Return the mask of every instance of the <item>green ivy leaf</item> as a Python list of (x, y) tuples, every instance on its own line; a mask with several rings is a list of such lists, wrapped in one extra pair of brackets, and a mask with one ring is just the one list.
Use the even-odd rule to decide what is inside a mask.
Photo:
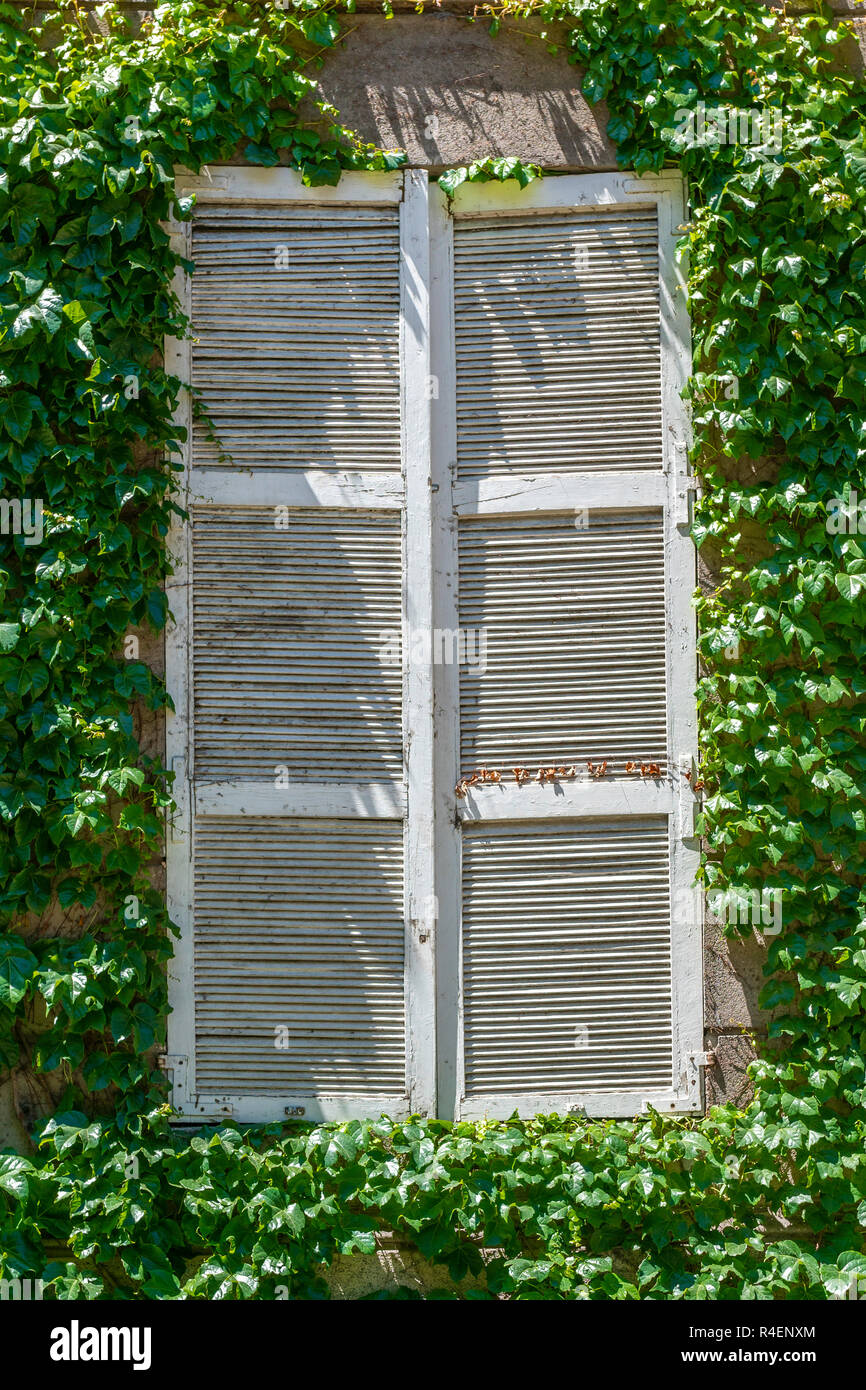
[(20, 938), (8, 935), (0, 938), (0, 1002), (10, 1009), (15, 1007), (24, 997), (31, 983), (38, 963), (36, 958)]
[(23, 1201), (29, 1197), (29, 1177), (35, 1174), (34, 1166), (22, 1156), (3, 1154), (0, 1157), (0, 1191), (5, 1191), (17, 1200)]

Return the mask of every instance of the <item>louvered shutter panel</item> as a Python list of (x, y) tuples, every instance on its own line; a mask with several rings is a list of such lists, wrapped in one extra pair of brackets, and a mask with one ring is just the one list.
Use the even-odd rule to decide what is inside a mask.
[[(522, 192), (464, 184), (449, 207), (437, 200), (433, 265), (439, 293), (434, 362), (444, 380), (433, 475), (445, 499), (436, 550), (444, 583), (437, 622), (464, 631), (467, 660), (438, 672), (440, 824), (450, 827), (439, 847), (439, 880), (454, 886), (441, 911), (455, 932), (440, 944), (440, 1091), (464, 1117), (562, 1110), (627, 1116), (649, 1103), (663, 1110), (695, 1110), (701, 1103), (696, 1054), (701, 1045), (698, 903), (692, 883), (697, 860), (688, 777), (696, 744), (694, 701), (693, 548), (687, 534), (685, 426), (679, 394), (688, 370), (688, 331), (673, 232), (684, 216), (679, 180), (609, 175), (545, 180)], [(518, 785), (512, 769), (527, 769), (531, 779)]]
[[(404, 626), (429, 620), (429, 550), (417, 542), (417, 528), (429, 531), (426, 281), (426, 185), (414, 176), (345, 176), (338, 189), (309, 190), (287, 170), (218, 169), (211, 179), (189, 179), (199, 198), (191, 226), (174, 230), (196, 271), (180, 284), (193, 322), (193, 343), (172, 345), (169, 364), (201, 394), (213, 426), (192, 417), (186, 460), (188, 524), (175, 532), (169, 683), (179, 708), (168, 732), (179, 808), (169, 844), (169, 904), (182, 932), (171, 974), (170, 1056), (176, 1105), (183, 1115), (269, 1120), (297, 1114), (316, 1119), (429, 1109), (432, 1102), (432, 949), (423, 906), (432, 889), (427, 813), (415, 803), (426, 772), (423, 732), (432, 719), (432, 691), (401, 655)], [(415, 504), (423, 481), (425, 502), (407, 523), (406, 497)], [(410, 722), (418, 735), (409, 754), (405, 730)]]

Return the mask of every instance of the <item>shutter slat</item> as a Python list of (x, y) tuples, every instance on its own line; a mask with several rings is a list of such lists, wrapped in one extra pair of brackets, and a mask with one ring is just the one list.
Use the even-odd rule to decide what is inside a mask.
[[(466, 826), (463, 833), (463, 962), (465, 1085), (467, 1096), (519, 1092), (607, 1091), (670, 1086), (672, 1048), (668, 836), (666, 819), (633, 819), (617, 822), (512, 823), (505, 827)], [(551, 913), (556, 913), (556, 930), (550, 931)]]
[[(321, 1089), (343, 1095), (405, 1090), (403, 867), (403, 831), (400, 822), (316, 819), (207, 817), (196, 823), (194, 912), (197, 1081), (200, 1088), (220, 1093), (316, 1095)], [(279, 1048), (275, 1030), (288, 1028), (288, 1046)]]
[(657, 229), (655, 210), (595, 209), (579, 213), (457, 219), (454, 230), (454, 279), (457, 380), (458, 477), (463, 480), (497, 473), (546, 470), (660, 468), (662, 464), (661, 380)]
[(547, 767), (608, 761), (608, 774), (624, 774), (626, 760), (666, 763), (666, 647), (663, 526), (660, 511), (623, 514), (591, 513), (587, 529), (578, 529), (569, 515), (550, 514), (462, 519), (459, 525), (459, 618), (467, 637), (467, 662), (460, 668), (461, 772), (465, 776), (482, 767), (508, 774), (517, 763)]
[[(277, 529), (272, 508), (194, 506), (193, 511), (193, 656), (197, 778), (274, 781), (278, 767), (288, 767), (292, 781), (386, 781), (400, 778), (402, 770), (402, 675), (399, 662), (401, 619), (401, 531), (399, 514), (313, 509), (289, 512), (284, 529)], [(384, 631), (396, 634), (394, 666), (380, 658)]]
[[(320, 468), (400, 470), (399, 354), (400, 254), (398, 208), (277, 208), (207, 202), (196, 211), (191, 250), (196, 269), (190, 298), (196, 337), (192, 352), (192, 384), (200, 390), (224, 452), (238, 465), (255, 468), (263, 463), (285, 470)], [(228, 466), (203, 425), (196, 421), (193, 427), (193, 466), (219, 469)]]

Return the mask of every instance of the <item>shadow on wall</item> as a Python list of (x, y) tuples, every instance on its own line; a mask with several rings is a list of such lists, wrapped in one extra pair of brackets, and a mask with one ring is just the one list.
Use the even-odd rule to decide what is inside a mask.
[[(486, 1292), (486, 1281), (482, 1275), (466, 1277), (458, 1282), (451, 1279), (446, 1265), (428, 1260), (405, 1241), (380, 1235), (376, 1254), (336, 1255), (330, 1265), (321, 1271), (335, 1301), (347, 1301), (374, 1298), (426, 1298), (434, 1291), (444, 1290), (462, 1297), (469, 1291)], [(480, 1252), (482, 1260), (501, 1255), (501, 1251)]]
[(615, 149), (605, 133), (609, 113), (603, 103), (593, 108), (580, 93), (581, 70), (569, 63), (564, 48), (554, 55), (536, 35), (542, 26), (530, 20), (516, 26), (505, 24), (497, 37), (490, 35), (484, 23), (471, 24), (450, 15), (433, 13), (420, 16), (355, 15), (341, 43), (327, 55), (319, 81), (321, 95), (336, 106), (344, 123), (364, 139), (384, 147), (406, 149), (410, 164), (436, 168), (465, 163), (491, 155), (514, 155), (555, 169), (616, 169)]

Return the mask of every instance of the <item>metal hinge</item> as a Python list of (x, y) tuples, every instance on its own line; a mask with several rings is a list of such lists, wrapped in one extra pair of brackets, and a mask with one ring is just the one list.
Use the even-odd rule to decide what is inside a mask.
[(221, 174), (212, 175), (209, 169), (205, 164), (199, 174), (180, 172), (178, 181), (181, 185), (181, 192), (193, 192), (210, 188), (221, 190), (227, 189), (229, 185), (229, 179), (227, 175)]
[(665, 191), (678, 182), (678, 176), (675, 170), (660, 174), (648, 174), (627, 179), (623, 183), (623, 191), (629, 195), (638, 195), (648, 192), (656, 192)]
[(716, 1057), (714, 1051), (702, 1051), (687, 1053), (687, 1060), (691, 1068), (696, 1070), (714, 1066), (716, 1062)]
[(188, 1057), (176, 1054), (160, 1053), (157, 1059), (159, 1068), (167, 1072), (173, 1072), (188, 1065)]
[(179, 1054), (161, 1053), (157, 1059), (160, 1069), (166, 1072), (171, 1090), (171, 1105), (179, 1109), (187, 1105), (188, 1095), (189, 1060), (188, 1056)]
[(692, 1108), (696, 1109), (700, 1107), (701, 1090), (701, 1071), (715, 1065), (715, 1054), (710, 1051), (696, 1051), (685, 1054), (686, 1074), (690, 1104)]
[(688, 473), (688, 448), (686, 442), (673, 435), (668, 441), (664, 453), (663, 468), (666, 473), (685, 478)]
[[(673, 1091), (648, 1099), (643, 1099), (640, 1104), (640, 1115), (647, 1115), (651, 1109), (660, 1114), (668, 1113), (672, 1111), (680, 1111), (684, 1108), (682, 1097)], [(690, 1097), (687, 1103), (690, 1108), (695, 1108), (694, 1098)]]

